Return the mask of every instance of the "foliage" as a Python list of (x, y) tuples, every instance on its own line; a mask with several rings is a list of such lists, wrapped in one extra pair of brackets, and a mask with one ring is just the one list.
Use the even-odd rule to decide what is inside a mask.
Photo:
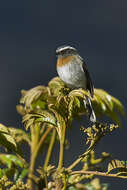
[[(43, 189), (74, 190), (78, 189), (91, 190), (104, 190), (108, 189), (108, 184), (101, 184), (99, 179), (94, 176), (103, 176), (119, 178), (127, 178), (126, 160), (125, 162), (113, 158), (110, 153), (102, 152), (99, 158), (96, 159), (95, 148), (103, 137), (110, 134), (118, 128), (122, 126), (120, 116), (125, 116), (124, 108), (120, 101), (103, 90), (101, 89), (95, 89), (95, 93), (94, 98), (91, 98), (88, 92), (82, 89), (71, 90), (67, 88), (60, 78), (56, 77), (49, 82), (48, 86), (38, 86), (27, 91), (23, 90), (21, 91), (22, 95), (19, 106), (17, 104), (17, 110), (23, 118), (22, 121), (25, 127), (23, 130), (5, 126), (0, 123), (0, 145), (5, 149), (5, 153), (0, 153), (0, 162), (1, 166), (0, 173), (0, 190), (8, 189), (12, 190), (17, 189), (38, 189), (36, 190)], [(72, 127), (72, 121), (78, 119), (83, 119), (83, 116), (88, 114), (83, 102), (85, 99), (88, 95), (92, 102), (94, 110), (98, 119), (107, 116), (114, 124), (103, 123), (98, 121), (87, 128), (81, 127), (81, 132), (87, 135), (86, 141), (87, 149), (69, 166), (65, 168), (64, 161), (64, 151), (67, 144), (66, 133), (67, 129)], [(51, 163), (51, 159), (56, 140), (60, 144), (59, 149), (59, 160), (54, 167)], [(36, 161), (40, 152), (43, 156), (45, 146), (47, 151), (43, 165), (36, 168)], [(25, 153), (23, 149), (24, 143), (30, 148), (30, 164), (27, 163)], [(74, 169), (79, 163), (83, 167), (78, 171)], [(107, 165), (107, 169), (103, 168)], [(27, 181), (24, 185), (23, 181)], [(108, 162), (108, 165), (104, 164)]]

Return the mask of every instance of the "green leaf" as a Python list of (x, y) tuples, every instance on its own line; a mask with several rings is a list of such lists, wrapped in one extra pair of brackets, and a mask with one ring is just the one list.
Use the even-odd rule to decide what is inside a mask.
[(126, 165), (124, 165), (122, 161), (115, 159), (117, 160), (112, 160), (108, 165), (108, 171), (106, 172), (110, 173), (112, 170), (117, 169), (125, 169), (125, 170), (127, 174), (127, 170)]
[(108, 108), (106, 109), (113, 110), (113, 104), (111, 96), (106, 92), (104, 90), (100, 89), (96, 89), (94, 90), (95, 94), (95, 97), (99, 97), (106, 106)]
[[(117, 99), (112, 96), (105, 91), (101, 89), (96, 89), (94, 90), (95, 92), (94, 99), (93, 101), (95, 105), (95, 108), (97, 108), (95, 111), (101, 116), (102, 114), (102, 116), (106, 115), (112, 119), (114, 121), (120, 126), (122, 125), (121, 122), (119, 115), (120, 114), (125, 115), (125, 113), (124, 108), (121, 102)], [(96, 104), (97, 102), (97, 106)]]
[(36, 113), (26, 114), (23, 118), (23, 123), (25, 123), (25, 126), (27, 130), (30, 126), (31, 126), (36, 123), (41, 123), (39, 124), (43, 123), (47, 123), (53, 125), (57, 126), (56, 125), (56, 119), (52, 112), (51, 111), (43, 110), (39, 109), (41, 110), (36, 110)]
[(73, 186), (71, 186), (66, 190), (77, 190), (77, 188)]
[(1, 171), (3, 171), (3, 175), (5, 175), (9, 178), (12, 178), (15, 174), (16, 173), (19, 171), (15, 168), (5, 168)]
[(37, 113), (39, 117), (34, 121), (39, 121), (48, 123), (56, 126), (56, 119), (53, 114), (49, 111), (44, 110), (41, 110), (37, 111)]
[(107, 110), (106, 115), (110, 117), (114, 122), (115, 120), (115, 124), (116, 122), (121, 128), (122, 126), (122, 124), (120, 119), (118, 115), (115, 111), (113, 112), (112, 112), (109, 110)]
[(0, 169), (0, 180), (2, 178), (3, 174), (3, 172), (1, 168)]
[(37, 101), (32, 103), (32, 108), (35, 109), (35, 108), (40, 109), (45, 109), (47, 104), (46, 103), (46, 102), (39, 99)]
[(58, 77), (56, 77), (52, 79), (48, 84), (49, 87), (55, 89), (60, 88), (64, 88), (65, 87), (65, 83)]
[(3, 147), (8, 149), (9, 151), (13, 151), (17, 152), (18, 151), (17, 146), (17, 145), (9, 130), (9, 128), (8, 128), (2, 124), (0, 124), (0, 143)]
[(109, 184), (105, 183), (102, 183), (102, 190), (108, 190)]
[(100, 114), (100, 110), (103, 114), (105, 112), (107, 108), (106, 107), (105, 103), (103, 101), (100, 97), (100, 96), (96, 94), (96, 96), (95, 97), (97, 102), (100, 107), (98, 108), (100, 109), (99, 112)]
[(69, 96), (78, 97), (83, 98), (83, 100), (85, 96), (89, 96), (89, 93), (86, 91), (82, 89), (77, 89), (79, 90), (72, 90), (69, 94)]
[(30, 146), (31, 144), (29, 133), (28, 135), (24, 130), (15, 128), (10, 128), (9, 126), (9, 130), (11, 135), (15, 140), (17, 144), (18, 143), (27, 142)]
[(16, 182), (18, 178), (19, 174), (20, 171), (17, 169), (15, 169), (14, 176), (14, 181)]
[(86, 190), (96, 190), (96, 189), (92, 184), (88, 183), (85, 184)]
[(72, 118), (73, 108), (74, 98), (72, 97), (69, 103), (68, 108), (68, 119)]
[(121, 115), (125, 116), (126, 115), (125, 112), (124, 106), (122, 104), (119, 100), (112, 96), (111, 96), (115, 109), (119, 112), (120, 112)]
[(17, 105), (16, 108), (17, 112), (21, 115), (22, 115), (22, 116), (26, 114), (26, 111), (24, 106), (22, 105)]
[(23, 168), (24, 167), (24, 163), (16, 156), (11, 154), (0, 154), (0, 162), (5, 165), (7, 165), (8, 168), (11, 168), (12, 166), (12, 164), (21, 167), (19, 168)]
[(52, 95), (58, 96), (61, 92), (61, 90), (65, 88), (65, 83), (58, 77), (56, 77), (52, 79), (48, 84), (49, 88), (51, 89)]
[(31, 104), (35, 101), (36, 101), (44, 94), (46, 97), (48, 94), (48, 92), (47, 87), (43, 86), (39, 86), (35, 87), (25, 92), (25, 95), (24, 93), (20, 101), (21, 104), (25, 104), (25, 105), (27, 108), (31, 108), (32, 107)]
[(54, 114), (56, 118), (56, 129), (58, 133), (60, 140), (62, 138), (63, 130), (65, 129), (66, 125), (65, 121), (61, 114), (58, 113), (57, 110), (56, 110), (52, 107), (50, 107), (50, 109)]
[(19, 181), (24, 179), (27, 175), (29, 171), (29, 169), (25, 168), (21, 171), (21, 172), (17, 179)]
[(78, 107), (79, 109), (80, 107), (80, 100), (76, 97), (74, 97), (74, 105)]
[(10, 177), (14, 176), (14, 181), (17, 181), (18, 179), (22, 179), (27, 175), (28, 171), (28, 169), (23, 167), (26, 167), (26, 162), (25, 164), (24, 160), (21, 159), (14, 155), (10, 154), (0, 154), (0, 163), (6, 166), (6, 168), (3, 168), (2, 171), (1, 175), (3, 176), (4, 175), (8, 175), (6, 176)]

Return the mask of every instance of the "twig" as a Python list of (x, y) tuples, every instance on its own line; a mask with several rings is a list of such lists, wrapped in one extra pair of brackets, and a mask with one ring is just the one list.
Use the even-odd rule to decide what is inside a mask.
[(91, 174), (101, 176), (111, 177), (120, 178), (126, 178), (127, 180), (127, 176), (119, 176), (116, 174), (111, 174), (103, 172), (93, 171), (84, 171), (80, 170), (82, 171), (75, 171), (71, 172), (71, 175), (80, 174)]

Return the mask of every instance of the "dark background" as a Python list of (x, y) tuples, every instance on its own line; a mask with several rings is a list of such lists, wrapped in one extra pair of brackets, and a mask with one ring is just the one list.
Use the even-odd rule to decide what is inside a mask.
[[(127, 45), (127, 0), (74, 0), (65, 1), (55, 0), (48, 0), (34, 1), (24, 0), (26, 1), (1, 0), (0, 3), (0, 122), (8, 126), (22, 127), (20, 123), (21, 119), (17, 113), (15, 107), (19, 100), (21, 89), (28, 89), (41, 84), (46, 85), (50, 79), (57, 75), (56, 70), (56, 63), (55, 50), (58, 46), (68, 44), (77, 48), (81, 55), (86, 61), (96, 88), (102, 88), (118, 98), (122, 101), (126, 109), (127, 99)], [(118, 130), (111, 136), (107, 136), (98, 147), (98, 151), (106, 151), (112, 153), (117, 158), (121, 160), (127, 160), (126, 144), (127, 142), (126, 136), (127, 131), (126, 126), (127, 121), (123, 120), (123, 130)], [(74, 127), (70, 133), (71, 135), (70, 142), (74, 146), (66, 154), (67, 165), (73, 160), (75, 160), (77, 155), (83, 152), (83, 140), (81, 132), (78, 125), (74, 123)], [(109, 190), (118, 189), (125, 189), (127, 184), (126, 180), (102, 178), (102, 181), (111, 183)]]

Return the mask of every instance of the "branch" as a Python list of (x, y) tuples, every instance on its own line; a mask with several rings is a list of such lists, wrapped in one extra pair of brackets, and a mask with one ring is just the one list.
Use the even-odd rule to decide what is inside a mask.
[(91, 174), (101, 176), (110, 177), (121, 178), (125, 178), (123, 179), (127, 178), (127, 176), (119, 176), (116, 174), (109, 174), (104, 172), (92, 171), (85, 171), (79, 170), (81, 171), (75, 171), (71, 172), (71, 175), (80, 174)]

